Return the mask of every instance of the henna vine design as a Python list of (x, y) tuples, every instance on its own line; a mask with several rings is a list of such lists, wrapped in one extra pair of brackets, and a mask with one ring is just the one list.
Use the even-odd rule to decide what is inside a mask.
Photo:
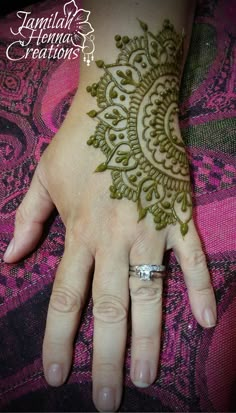
[(183, 34), (177, 34), (169, 21), (165, 20), (161, 31), (155, 36), (148, 29), (148, 25), (139, 21), (145, 35), (134, 38), (115, 36), (116, 45), (120, 52), (115, 64), (106, 64), (101, 60), (96, 61), (97, 66), (105, 72), (99, 82), (87, 87), (87, 91), (97, 99), (99, 111), (92, 110), (87, 114), (92, 118), (96, 118), (98, 122), (94, 135), (90, 137), (87, 143), (101, 150), (106, 157), (106, 161), (97, 167), (96, 172), (111, 170), (112, 182), (110, 189), (110, 198), (119, 199), (126, 198), (137, 203), (139, 216), (139, 220), (143, 219), (149, 211), (153, 216), (157, 230), (164, 228), (168, 225), (179, 223), (181, 232), (183, 236), (188, 232), (188, 224), (192, 216), (192, 208), (188, 162), (177, 123), (179, 83), (183, 50)]

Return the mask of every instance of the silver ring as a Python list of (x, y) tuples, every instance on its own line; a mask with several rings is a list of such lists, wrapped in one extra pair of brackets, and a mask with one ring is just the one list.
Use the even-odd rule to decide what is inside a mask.
[(149, 281), (153, 279), (154, 278), (163, 278), (165, 275), (166, 266), (162, 265), (142, 264), (144, 265), (129, 266), (129, 270), (130, 276), (134, 276), (140, 279), (140, 280)]

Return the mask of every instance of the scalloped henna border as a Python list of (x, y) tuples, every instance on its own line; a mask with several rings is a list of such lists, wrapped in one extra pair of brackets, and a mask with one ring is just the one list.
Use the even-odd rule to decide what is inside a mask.
[(183, 43), (184, 33), (177, 34), (173, 25), (166, 19), (161, 30), (155, 35), (148, 30), (148, 25), (139, 21), (145, 35), (131, 39), (127, 36), (115, 35), (116, 46), (120, 51), (115, 64), (106, 64), (101, 60), (96, 61), (97, 66), (105, 71), (99, 82), (87, 87), (87, 91), (97, 99), (98, 111), (92, 109), (87, 115), (98, 120), (94, 135), (90, 137), (87, 143), (101, 150), (106, 157), (106, 161), (96, 168), (96, 172), (111, 171), (112, 181), (110, 188), (110, 196), (114, 199), (120, 199), (124, 197), (137, 203), (139, 220), (143, 219), (148, 212), (153, 215), (156, 229), (160, 230), (168, 225), (179, 223), (181, 232), (183, 236), (188, 232), (188, 224), (192, 217), (192, 206), (188, 162), (181, 138), (176, 127), (176, 119), (178, 111), (179, 80), (180, 76), (183, 51)]

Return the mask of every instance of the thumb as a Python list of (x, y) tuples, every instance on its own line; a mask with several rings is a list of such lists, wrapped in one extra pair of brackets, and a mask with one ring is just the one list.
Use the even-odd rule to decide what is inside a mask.
[(54, 205), (48, 192), (42, 183), (39, 177), (38, 168), (37, 168), (34, 175), (29, 189), (22, 202), (16, 211), (14, 235), (3, 257), (4, 261), (8, 263), (12, 263), (17, 261), (32, 251), (37, 245), (42, 235), (43, 229), (43, 225), (53, 210)]

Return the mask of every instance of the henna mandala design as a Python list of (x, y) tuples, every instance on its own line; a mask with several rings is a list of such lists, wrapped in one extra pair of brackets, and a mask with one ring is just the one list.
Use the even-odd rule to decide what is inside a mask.
[(192, 216), (192, 206), (190, 188), (188, 163), (177, 122), (179, 85), (183, 47), (183, 34), (177, 34), (169, 21), (165, 20), (161, 31), (155, 36), (148, 30), (148, 26), (140, 21), (144, 35), (130, 39), (126, 36), (115, 35), (116, 46), (121, 50), (115, 64), (105, 64), (101, 59), (96, 62), (97, 66), (105, 71), (99, 82), (87, 87), (87, 91), (97, 99), (99, 111), (92, 110), (87, 114), (92, 118), (96, 118), (98, 122), (94, 135), (90, 137), (87, 143), (101, 149), (106, 157), (106, 161), (97, 167), (96, 172), (111, 170), (112, 182), (110, 189), (111, 197), (117, 199), (127, 198), (137, 203), (140, 221), (149, 213), (153, 215), (156, 229), (161, 229), (170, 224), (179, 223), (181, 232), (184, 237), (188, 230), (188, 224)]

